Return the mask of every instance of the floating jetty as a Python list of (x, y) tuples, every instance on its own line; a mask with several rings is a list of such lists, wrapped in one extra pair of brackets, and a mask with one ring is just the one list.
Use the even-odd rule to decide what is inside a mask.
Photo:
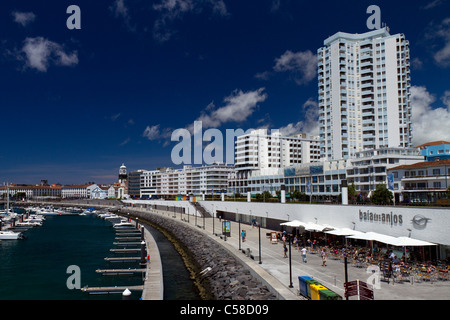
[(145, 268), (136, 268), (134, 269), (97, 269), (96, 271), (97, 273), (101, 273), (103, 275), (126, 275), (140, 273), (144, 273), (148, 270)]
[(141, 257), (107, 257), (103, 259), (110, 262), (125, 262), (136, 261), (140, 261), (141, 259)]
[(139, 248), (126, 248), (122, 249), (110, 249), (111, 252), (122, 253), (135, 252), (139, 252), (142, 250)]
[(124, 286), (104, 287), (89, 287), (87, 286), (83, 288), (81, 288), (82, 291), (91, 294), (113, 294), (122, 293), (126, 290), (133, 291), (141, 291), (145, 290), (143, 285), (139, 285), (137, 286)]

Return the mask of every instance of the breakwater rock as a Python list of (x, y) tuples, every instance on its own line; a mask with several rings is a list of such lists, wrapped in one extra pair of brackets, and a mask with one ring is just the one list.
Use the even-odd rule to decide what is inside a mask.
[(254, 276), (237, 258), (222, 246), (205, 234), (181, 221), (154, 213), (130, 209), (122, 209), (121, 213), (129, 213), (131, 216), (138, 217), (140, 221), (146, 221), (155, 227), (159, 227), (173, 243), (185, 260), (185, 262), (199, 288), (201, 296), (205, 299), (224, 300), (276, 300), (277, 298), (258, 277)]

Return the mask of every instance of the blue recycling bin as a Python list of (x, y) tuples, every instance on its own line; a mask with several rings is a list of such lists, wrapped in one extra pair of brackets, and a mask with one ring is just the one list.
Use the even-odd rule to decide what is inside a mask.
[(307, 289), (309, 285), (306, 281), (309, 280), (313, 280), (313, 278), (306, 276), (298, 276), (299, 282), (299, 290), (300, 294), (306, 297), (308, 296), (308, 294)]

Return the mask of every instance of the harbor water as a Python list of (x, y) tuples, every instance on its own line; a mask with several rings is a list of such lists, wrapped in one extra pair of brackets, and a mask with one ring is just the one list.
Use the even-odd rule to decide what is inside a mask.
[[(83, 292), (78, 289), (68, 289), (67, 280), (73, 275), (73, 271), (67, 270), (71, 266), (79, 266), (81, 287), (87, 286), (92, 287), (127, 286), (142, 285), (142, 274), (135, 275), (103, 276), (95, 271), (99, 269), (116, 269), (135, 268), (139, 267), (137, 262), (125, 263), (114, 263), (103, 260), (115, 254), (109, 250), (114, 248), (116, 233), (111, 223), (92, 215), (81, 216), (75, 215), (67, 216), (47, 216), (43, 225), (25, 231), (26, 239), (22, 240), (5, 240), (0, 242), (0, 300), (113, 300), (122, 299), (121, 294), (106, 294), (94, 295)], [(170, 242), (159, 231), (149, 228), (158, 244), (163, 265), (164, 287), (164, 300), (187, 299), (199, 299), (193, 284), (185, 267), (181, 257)], [(132, 292), (132, 299), (139, 300), (141, 292)]]

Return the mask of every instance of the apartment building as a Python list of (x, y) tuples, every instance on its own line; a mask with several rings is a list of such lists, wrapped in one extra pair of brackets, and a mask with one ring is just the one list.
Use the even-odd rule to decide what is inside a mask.
[(354, 184), (357, 192), (365, 194), (368, 196), (375, 190), (378, 184), (387, 184), (387, 171), (392, 168), (401, 165), (407, 165), (424, 162), (424, 156), (420, 155), (419, 150), (411, 148), (381, 148), (377, 149), (361, 151), (356, 153), (355, 158), (350, 160), (346, 169), (347, 179), (349, 185)]
[(361, 34), (353, 34), (338, 32), (324, 41), (324, 46), (318, 49), (318, 74), (319, 118), (321, 149), (321, 157), (327, 160), (332, 160), (353, 158), (357, 152), (369, 149), (376, 149), (388, 147), (411, 147), (412, 130), (411, 125), (410, 82), (410, 66), (409, 43), (403, 34), (390, 35), (387, 27)]
[(0, 186), (0, 197), (5, 197), (9, 192), (9, 196), (14, 196), (18, 194), (23, 195), (28, 199), (35, 198), (46, 198), (44, 197), (53, 198), (57, 198), (61, 197), (62, 186), (55, 185), (49, 186), (35, 185), (37, 186), (20, 186), (14, 185), (7, 188), (4, 186)]
[[(273, 131), (269, 134), (267, 129), (258, 129), (238, 137), (235, 143), (235, 174), (229, 178), (228, 193), (246, 193), (248, 190), (248, 182), (250, 178), (258, 180), (257, 176), (269, 176), (278, 173), (278, 169), (294, 165), (320, 161), (320, 143), (317, 137), (308, 137), (304, 134), (300, 133), (296, 135), (288, 136), (284, 136), (277, 130)], [(275, 191), (272, 184), (272, 191)]]
[(217, 194), (222, 192), (226, 192), (228, 183), (228, 178), (234, 168), (225, 164), (216, 163), (211, 165), (197, 166), (197, 167), (186, 165), (179, 169), (167, 168), (161, 168), (157, 170), (147, 171), (143, 171), (140, 176), (141, 180), (141, 197), (169, 196), (178, 195), (188, 195)]
[(440, 199), (447, 199), (447, 195), (450, 184), (450, 159), (428, 161), (405, 165), (396, 166), (388, 169), (388, 174), (392, 174), (393, 180), (394, 193), (397, 197), (398, 201), (405, 201), (413, 203), (433, 203)]
[(450, 142), (446, 141), (431, 141), (433, 142), (428, 142), (421, 145), (414, 147), (418, 149), (419, 149), (421, 154), (425, 157), (426, 161), (430, 161), (439, 160), (450, 159)]

